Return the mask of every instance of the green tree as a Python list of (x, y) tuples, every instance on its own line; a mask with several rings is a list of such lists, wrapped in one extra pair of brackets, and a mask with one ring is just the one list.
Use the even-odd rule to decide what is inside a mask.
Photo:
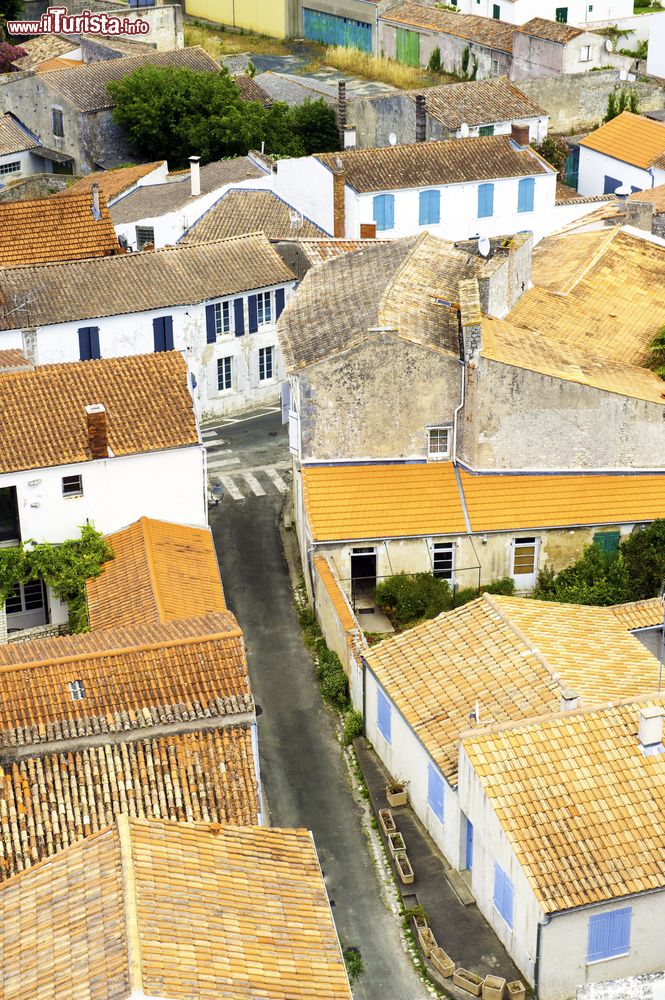
[(5, 23), (23, 18), (25, 11), (24, 0), (0, 0), (0, 41), (4, 38), (11, 42), (11, 37), (6, 30)]
[[(440, 72), (442, 67), (441, 58), (441, 52), (438, 46), (432, 51), (428, 64), (429, 72), (436, 73)], [(468, 46), (465, 50), (468, 54)], [(467, 60), (468, 62), (468, 55)]]
[(563, 137), (552, 135), (543, 140), (540, 144), (534, 145), (535, 150), (549, 163), (554, 166), (560, 179), (564, 177), (566, 164), (570, 151), (571, 150)]
[(616, 95), (612, 90), (608, 96), (606, 114), (603, 120), (606, 123), (612, 120), (618, 116), (619, 112)]
[(632, 598), (638, 600), (658, 596), (665, 585), (665, 519), (657, 519), (644, 529), (636, 531), (621, 545), (621, 553), (630, 577), (632, 588)]
[(648, 367), (662, 378), (665, 379), (665, 324), (659, 330), (651, 342), (648, 362)]
[(633, 600), (634, 594), (629, 568), (622, 552), (609, 554), (593, 544), (585, 549), (583, 554), (577, 562), (558, 573), (547, 567), (539, 574), (533, 597), (542, 600), (558, 601), (564, 603), (606, 606)]
[(331, 152), (339, 149), (339, 134), (335, 114), (332, 108), (326, 104), (322, 98), (317, 100), (307, 100), (299, 107), (295, 107), (290, 110), (291, 127), (295, 136), (299, 138), (303, 151), (307, 155), (320, 152)]

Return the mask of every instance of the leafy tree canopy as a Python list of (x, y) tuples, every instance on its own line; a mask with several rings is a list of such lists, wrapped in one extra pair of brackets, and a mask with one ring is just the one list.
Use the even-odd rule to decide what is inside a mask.
[(634, 532), (621, 546), (622, 555), (630, 576), (633, 594), (632, 599), (638, 600), (658, 596), (665, 586), (665, 519), (658, 519), (642, 530)]
[(10, 72), (12, 68), (12, 63), (16, 60), (28, 54), (26, 50), (20, 46), (15, 46), (9, 43), (0, 41), (0, 73)]
[[(5, 22), (21, 19), (24, 15), (24, 0), (0, 0), (0, 40), (7, 36), (11, 41), (11, 36), (8, 36), (5, 28)], [(0, 69), (0, 73), (5, 71)]]
[(572, 565), (558, 573), (547, 567), (539, 574), (536, 588), (533, 593), (533, 598), (567, 603), (605, 606), (634, 600), (630, 571), (622, 553), (606, 553), (597, 546), (592, 544), (586, 548), (580, 559)]
[(295, 156), (314, 151), (329, 151), (339, 147), (334, 113), (322, 100), (307, 103), (300, 108), (291, 109), (286, 104), (276, 103), (265, 109), (261, 103), (243, 101), (239, 91), (224, 67), (219, 72), (201, 73), (185, 68), (144, 66), (120, 80), (109, 83), (108, 89), (115, 102), (114, 121), (124, 129), (129, 139), (139, 152), (149, 159), (167, 159), (172, 167), (186, 166), (189, 155), (200, 155), (204, 163), (231, 156), (245, 155), (250, 149), (263, 147), (268, 155)]

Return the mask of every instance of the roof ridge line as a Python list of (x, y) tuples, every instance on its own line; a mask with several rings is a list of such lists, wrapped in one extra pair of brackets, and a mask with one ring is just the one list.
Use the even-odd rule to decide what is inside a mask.
[(605, 240), (603, 240), (600, 247), (593, 255), (591, 259), (578, 275), (573, 277), (570, 282), (561, 289), (557, 294), (568, 296), (587, 275), (605, 253), (610, 244), (616, 237), (621, 228), (620, 226), (611, 227)]
[(160, 595), (160, 590), (158, 584), (158, 576), (155, 561), (155, 556), (152, 537), (148, 530), (148, 518), (144, 515), (139, 520), (146, 558), (151, 587), (151, 596), (154, 602), (156, 611), (160, 621), (165, 622), (165, 610)]
[(536, 658), (541, 664), (550, 676), (553, 681), (562, 689), (567, 687), (564, 680), (561, 676), (552, 666), (536, 644), (529, 640), (528, 636), (522, 631), (496, 600), (495, 595), (485, 592), (482, 597), (500, 617), (505, 624), (510, 628), (517, 637)]
[(143, 983), (141, 961), (141, 950), (137, 906), (136, 879), (132, 849), (130, 822), (128, 814), (120, 814), (117, 818), (117, 824), (121, 865), (121, 872), (123, 903), (123, 912), (127, 945), (127, 963), (130, 994), (143, 994)]
[[(384, 288), (378, 303), (377, 312), (378, 326), (385, 325), (382, 319), (383, 312), (388, 298), (417, 248), (426, 240), (429, 235), (426, 230), (416, 236), (412, 246), (406, 254), (394, 273), (388, 283)], [(396, 332), (399, 338), (401, 336), (399, 327)]]

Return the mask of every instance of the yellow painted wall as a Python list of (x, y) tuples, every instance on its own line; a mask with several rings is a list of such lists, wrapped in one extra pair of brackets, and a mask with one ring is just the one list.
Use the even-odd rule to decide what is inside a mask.
[(186, 13), (213, 22), (244, 29), (279, 38), (286, 38), (286, 12), (287, 0), (186, 0)]

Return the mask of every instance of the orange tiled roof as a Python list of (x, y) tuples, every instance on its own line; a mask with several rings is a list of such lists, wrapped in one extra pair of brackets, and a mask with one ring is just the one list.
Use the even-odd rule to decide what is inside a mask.
[(314, 564), (319, 574), (323, 584), (343, 627), (347, 632), (359, 630), (359, 626), (340, 587), (339, 582), (330, 565), (328, 559), (324, 556), (317, 556), (314, 560)]
[(654, 206), (654, 210), (659, 214), (665, 212), (665, 184), (662, 183), (653, 188), (634, 192), (626, 199), (630, 202), (646, 202), (650, 203)]
[(118, 240), (104, 199), (100, 197), (100, 220), (92, 216), (92, 196), (88, 192), (66, 198), (55, 198), (5, 202), (0, 204), (0, 267), (13, 267), (46, 262), (105, 256), (119, 252)]
[[(259, 801), (250, 725), (235, 725), (216, 730), (188, 732), (126, 742), (109, 740), (105, 745), (89, 741), (72, 749), (23, 758), (0, 767), (0, 882), (102, 829), (122, 813), (187, 822), (196, 821), (245, 825), (259, 822)], [(3, 956), (3, 982), (6, 988), (6, 952)], [(35, 997), (28, 989), (24, 996)]]
[(141, 995), (167, 995), (175, 1000), (217, 1000), (221, 995), (238, 998), (269, 996), (274, 1000), (351, 1000), (350, 988), (313, 841), (308, 831), (174, 823), (122, 817), (111, 827), (4, 885), (0, 890), (0, 944), (3, 948), (3, 979), (12, 986), (12, 1000), (52, 1000), (56, 984), (62, 997), (82, 993), (94, 1000)]
[(658, 598), (619, 604), (610, 608), (620, 623), (628, 630), (633, 630), (663, 626), (665, 608), (662, 599)]
[[(125, 629), (98, 630), (92, 633), (7, 645), (1, 648), (0, 685), (0, 747), (35, 745), (80, 738), (94, 734), (136, 731), (174, 723), (224, 717), (253, 711), (242, 633), (230, 611), (161, 625), (156, 630), (139, 625)], [(74, 701), (68, 685), (77, 680), (83, 683), (84, 698)]]
[(665, 153), (665, 124), (625, 111), (615, 118), (604, 124), (581, 140), (579, 145), (599, 152), (645, 170)]
[(0, 373), (17, 369), (28, 368), (32, 367), (20, 349), (8, 349), (6, 350), (0, 350)]
[(225, 610), (226, 606), (214, 546), (209, 528), (197, 528), (144, 518), (106, 538), (115, 558), (105, 564), (101, 575), (86, 583), (90, 626), (94, 629), (186, 618)]
[(39, 148), (39, 142), (30, 136), (17, 122), (11, 114), (8, 113), (4, 114), (0, 114), (0, 156), (23, 152), (27, 150)]
[(115, 457), (196, 445), (200, 442), (188, 382), (186, 364), (180, 352), (169, 352), (36, 367), (31, 370), (0, 374), (0, 411), (3, 416), (3, 432), (0, 441), (0, 473), (42, 468), (89, 461), (90, 457), (85, 405), (100, 403), (106, 407), (109, 449)]
[(544, 912), (553, 912), (665, 887), (665, 759), (663, 755), (645, 756), (638, 743), (639, 708), (655, 704), (665, 706), (665, 697), (654, 697), (583, 713), (571, 712), (522, 726), (464, 736), (463, 747)]
[(101, 195), (109, 202), (134, 186), (137, 182), (163, 165), (166, 161), (156, 161), (145, 164), (136, 164), (131, 166), (108, 170), (96, 171), (81, 178), (64, 190), (52, 196), (56, 198), (68, 197), (90, 191), (93, 184), (97, 184)]

